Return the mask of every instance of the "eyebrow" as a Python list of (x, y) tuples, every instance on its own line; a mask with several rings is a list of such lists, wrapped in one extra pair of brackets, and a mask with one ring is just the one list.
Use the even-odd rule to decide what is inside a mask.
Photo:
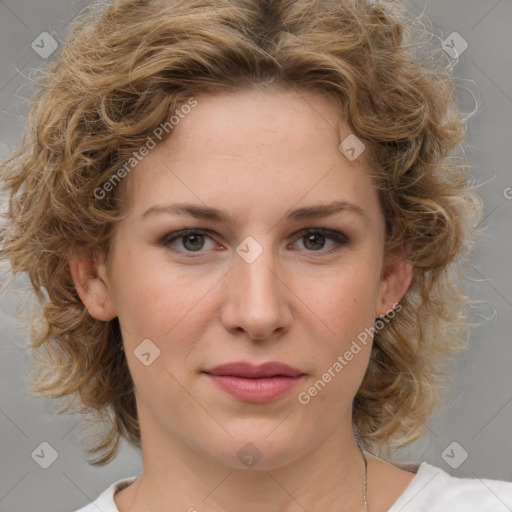
[[(145, 218), (152, 215), (160, 213), (164, 213), (180, 215), (188, 215), (195, 218), (217, 222), (228, 223), (231, 221), (230, 216), (221, 210), (215, 208), (189, 203), (179, 203), (167, 205), (154, 205), (142, 214), (141, 218)], [(338, 200), (327, 204), (321, 204), (304, 207), (293, 210), (288, 210), (285, 214), (286, 220), (296, 221), (306, 219), (327, 217), (340, 212), (347, 212), (354, 213), (366, 219), (365, 211), (356, 204), (341, 200)]]

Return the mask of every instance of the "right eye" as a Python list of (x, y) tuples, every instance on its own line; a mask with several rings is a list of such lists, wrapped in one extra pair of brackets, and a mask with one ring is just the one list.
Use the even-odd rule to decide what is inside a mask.
[[(164, 236), (161, 241), (162, 245), (169, 247), (174, 251), (182, 253), (188, 257), (195, 257), (192, 253), (200, 253), (206, 251), (201, 251), (205, 244), (205, 239), (208, 238), (213, 241), (209, 234), (210, 230), (192, 229), (170, 233)], [(174, 243), (177, 242), (182, 248), (178, 249)]]

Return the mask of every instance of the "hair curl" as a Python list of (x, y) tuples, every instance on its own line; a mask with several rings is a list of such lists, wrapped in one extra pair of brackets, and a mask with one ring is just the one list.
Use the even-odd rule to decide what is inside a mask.
[(3, 162), (3, 188), (9, 193), (9, 206), (4, 216), (2, 257), (10, 260), (13, 273), (27, 272), (39, 302), (38, 316), (32, 318), (31, 346), (35, 365), (30, 391), (46, 396), (68, 398), (62, 411), (92, 413), (88, 422), (103, 422), (108, 427), (96, 445), (86, 451), (99, 456), (89, 464), (104, 465), (116, 457), (121, 437), (140, 448), (140, 433), (132, 379), (125, 359), (118, 321), (100, 322), (89, 316), (74, 287), (67, 259), (73, 250), (108, 252), (112, 231), (126, 213), (118, 188), (99, 200), (93, 191), (111, 178), (163, 121), (192, 95), (245, 91), (252, 87), (293, 89), (326, 93), (336, 101), (344, 120), (364, 144), (386, 221), (386, 252), (405, 245), (414, 270), (413, 281), (392, 321), (376, 332), (369, 367), (353, 404), (354, 427), (365, 448), (377, 454), (404, 446), (419, 438), (440, 397), (448, 355), (464, 347), (469, 325), (464, 311), (469, 302), (458, 286), (481, 213), (481, 201), (469, 183), (468, 167), (459, 150), (465, 134), (465, 122), (456, 103), (455, 87), (450, 73), (435, 56), (443, 54), (423, 39), (425, 27), (394, 1), (378, 1), (373, 5), (361, 0), (167, 0), (118, 0), (107, 6), (96, 6), (75, 21), (59, 54), (40, 75), (39, 87), (29, 109), (27, 128), (17, 150)]

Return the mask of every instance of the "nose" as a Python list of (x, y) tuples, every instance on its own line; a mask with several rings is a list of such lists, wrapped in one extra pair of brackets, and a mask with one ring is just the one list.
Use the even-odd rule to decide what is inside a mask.
[(263, 252), (253, 261), (249, 262), (235, 253), (232, 271), (226, 276), (224, 301), (222, 307), (222, 322), (225, 328), (234, 333), (243, 331), (253, 340), (264, 340), (270, 338), (272, 334), (278, 332), (283, 333), (290, 327), (292, 318), (289, 301), (291, 296), (289, 281), (282, 266), (277, 264), (271, 250), (264, 248)]

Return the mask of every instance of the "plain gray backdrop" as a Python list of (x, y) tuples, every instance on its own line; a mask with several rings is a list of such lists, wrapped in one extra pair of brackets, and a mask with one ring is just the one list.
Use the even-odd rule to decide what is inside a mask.
[[(479, 109), (470, 119), (466, 150), (485, 208), (483, 224), (487, 234), (477, 242), (474, 261), (467, 268), (474, 282), (467, 286), (467, 293), (480, 301), (471, 318), (479, 325), (473, 329), (469, 349), (457, 357), (455, 368), (455, 384), (450, 396), (451, 408), (444, 416), (428, 425), (428, 436), (403, 452), (403, 460), (425, 460), (456, 476), (512, 480), (512, 270), (512, 166), (511, 162), (512, 124), (512, 0), (415, 0), (407, 3), (409, 10), (431, 24), (439, 45), (460, 50), (459, 58), (452, 62), (462, 108), (467, 112)], [(81, 418), (74, 416), (51, 416), (59, 404), (31, 396), (27, 389), (26, 378), (30, 371), (26, 333), (18, 328), (13, 313), (24, 300), (25, 279), (18, 279), (12, 290), (3, 293), (0, 302), (1, 385), (0, 414), (1, 451), (0, 512), (69, 512), (91, 501), (115, 480), (140, 473), (142, 468), (139, 452), (125, 445), (117, 459), (105, 468), (88, 466), (75, 434)], [(60, 0), (0, 0), (0, 157), (5, 157), (16, 145), (25, 121), (25, 99), (31, 95), (30, 73), (32, 69), (45, 64), (52, 56), (44, 55), (41, 35), (44, 31), (58, 41), (65, 39), (67, 23), (88, 3)], [(58, 458), (45, 470), (35, 455), (43, 450), (50, 455), (54, 449)], [(3, 267), (0, 280), (6, 281)]]

